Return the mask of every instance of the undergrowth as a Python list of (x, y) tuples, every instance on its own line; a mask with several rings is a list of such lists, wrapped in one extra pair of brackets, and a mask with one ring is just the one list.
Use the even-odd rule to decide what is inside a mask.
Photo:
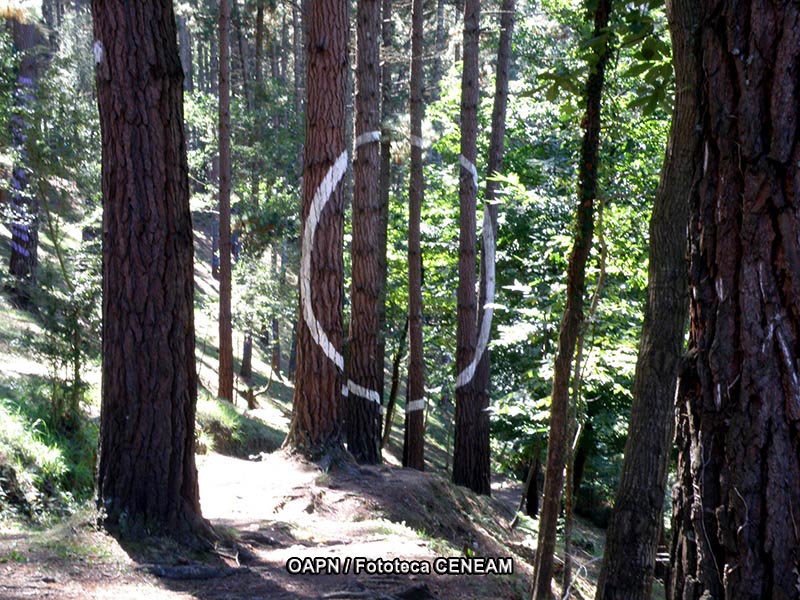
[(201, 453), (212, 451), (240, 458), (248, 458), (263, 452), (269, 453), (280, 447), (286, 434), (268, 425), (259, 419), (249, 416), (229, 402), (212, 397), (206, 390), (200, 387), (197, 409), (196, 425), (197, 451)]
[(43, 379), (32, 378), (23, 383), (19, 380), (3, 381), (0, 387), (0, 517), (19, 517), (36, 524), (46, 524), (47, 520), (60, 518), (75, 511), (78, 507), (90, 500), (93, 492), (93, 479), (97, 442), (97, 423), (82, 412), (61, 419), (59, 423), (53, 424), (50, 403), (45, 393), (50, 387)]

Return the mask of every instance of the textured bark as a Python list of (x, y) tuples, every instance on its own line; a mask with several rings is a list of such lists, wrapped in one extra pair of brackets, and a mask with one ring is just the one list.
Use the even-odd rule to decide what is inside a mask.
[(700, 107), (703, 154), (699, 183), (690, 198), (690, 351), (697, 361), (690, 365), (679, 396), (679, 478), (684, 484), (677, 498), (674, 534), (681, 544), (673, 556), (674, 573), (670, 592), (674, 598), (798, 598), (800, 539), (798, 524), (800, 501), (800, 379), (798, 371), (800, 340), (800, 187), (797, 90), (800, 86), (797, 53), (800, 43), (800, 10), (796, 3), (703, 3), (700, 16)]
[(193, 248), (186, 153), (183, 128), (182, 75), (172, 3), (166, 0), (132, 4), (118, 0), (93, 0), (94, 37), (103, 53), (95, 66), (102, 144), (103, 240), (103, 333), (102, 396), (97, 477), (98, 506), (104, 511), (107, 526), (123, 535), (170, 534), (193, 539), (209, 531), (201, 517), (194, 454), (194, 430), (197, 387), (193, 314)]
[[(342, 444), (340, 427), (342, 372), (313, 339), (302, 308), (305, 301), (312, 306), (321, 330), (325, 332), (333, 348), (341, 352), (343, 335), (342, 312), (343, 292), (343, 212), (344, 196), (341, 183), (333, 191), (320, 217), (313, 248), (303, 246), (302, 253), (310, 253), (310, 298), (305, 298), (301, 290), (301, 307), (297, 332), (297, 359), (292, 419), (286, 445), (314, 459), (321, 458), (330, 451), (340, 451)], [(349, 36), (348, 5), (345, 0), (318, 0), (309, 3), (308, 21), (306, 130), (303, 184), (303, 201), (302, 224), (305, 228), (316, 191), (328, 171), (345, 150), (345, 94), (348, 63), (347, 45)]]
[[(386, 336), (387, 332), (386, 313), (386, 299), (388, 274), (387, 247), (391, 175), (391, 140), (392, 132), (387, 124), (393, 113), (393, 102), (395, 95), (391, 85), (392, 71), (389, 60), (392, 50), (393, 27), (391, 18), (392, 0), (381, 0), (381, 10), (382, 24), (381, 31), (383, 60), (381, 64), (381, 133), (380, 156), (379, 195), (380, 208), (378, 242), (379, 276), (378, 324), (379, 334), (376, 360), (380, 366), (378, 390), (383, 399), (385, 387), (384, 366), (386, 357)], [(387, 420), (389, 419), (387, 406)], [(387, 439), (384, 433), (383, 440)]]
[[(534, 573), (533, 596), (535, 600), (551, 599), (551, 581), (557, 522), (560, 508), (564, 476), (568, 401), (571, 367), (577, 339), (583, 319), (583, 306), (585, 291), (585, 270), (592, 243), (594, 227), (593, 217), (597, 186), (597, 168), (601, 119), (601, 99), (609, 47), (607, 39), (597, 50), (597, 62), (589, 74), (585, 91), (587, 103), (584, 121), (585, 127), (579, 166), (577, 228), (568, 266), (565, 310), (560, 329), (554, 371), (545, 479)], [(611, 0), (599, 0), (594, 13), (594, 38), (598, 37), (607, 30), (611, 7)]]
[[(355, 149), (351, 255), (352, 272), (350, 332), (348, 350), (348, 378), (356, 384), (377, 394), (377, 402), (350, 391), (347, 402), (346, 435), (348, 449), (359, 463), (376, 464), (380, 461), (382, 391), (380, 387), (383, 369), (383, 360), (378, 360), (381, 267), (380, 228), (381, 209), (379, 188), (380, 170), (380, 145), (378, 139), (359, 144)], [(357, 4), (357, 48), (355, 137), (380, 131), (380, 66), (379, 49), (381, 17), (380, 0), (359, 0)]]
[[(422, 297), (421, 212), (424, 194), (423, 163), (421, 142), (424, 107), (422, 98), (423, 80), (423, 9), (421, 0), (412, 0), (412, 24), (410, 102), (410, 120), (412, 141), (410, 159), (408, 257), (409, 281), (409, 344), (408, 397), (411, 402), (424, 401), (425, 387), (424, 370), (422, 316), (423, 312)], [(424, 408), (410, 411), (407, 402), (403, 460), (403, 466), (424, 470)]]
[[(473, 360), (477, 342), (476, 251), (476, 218), (477, 180), (462, 164), (460, 168), (459, 198), (460, 202), (460, 222), (457, 303), (457, 341), (456, 364), (457, 374), (461, 374)], [(488, 446), (484, 447), (484, 426), (488, 435), (488, 414), (481, 414), (480, 398), (475, 387), (475, 377), (456, 387), (456, 399), (453, 468), (453, 482), (484, 494), (490, 493), (488, 461)], [(461, 156), (475, 166), (477, 151), (477, 113), (479, 98), (479, 32), (480, 0), (466, 0), (464, 7), (463, 61), (461, 107)]]
[(235, 0), (220, 0), (219, 9), (219, 138), (219, 249), (220, 253), (219, 318), (219, 340), (218, 397), (233, 402), (233, 356), (231, 300), (231, 155), (230, 122), (230, 2)]
[(648, 292), (635, 376), (629, 429), (621, 478), (607, 535), (605, 554), (596, 594), (596, 600), (627, 599), (650, 599), (656, 552), (662, 524), (670, 448), (674, 432), (674, 404), (677, 373), (688, 314), (686, 249), (689, 206), (689, 198), (696, 181), (696, 171), (701, 159), (699, 138), (697, 38), (698, 6), (693, 0), (673, 0), (667, 4), (677, 90), (669, 139), (650, 224)]

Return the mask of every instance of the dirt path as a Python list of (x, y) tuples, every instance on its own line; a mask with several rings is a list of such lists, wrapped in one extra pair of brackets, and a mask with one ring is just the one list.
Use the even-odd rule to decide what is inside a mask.
[[(135, 562), (113, 539), (90, 528), (72, 525), (38, 536), (0, 536), (0, 599), (44, 598), (185, 599), (220, 600), (224, 599), (411, 598), (465, 599), (470, 598), (518, 598), (524, 595), (529, 566), (497, 541), (505, 536), (520, 537), (503, 529), (511, 513), (513, 489), (498, 490), (503, 501), (479, 498), (452, 486), (438, 475), (388, 467), (349, 467), (343, 471), (322, 473), (317, 467), (277, 452), (260, 461), (246, 461), (214, 454), (198, 458), (203, 514), (233, 541), (220, 548), (213, 578), (176, 580), (156, 577), (146, 570), (149, 565)], [(435, 572), (435, 567), (478, 567), (481, 562), (471, 559), (447, 563), (447, 557), (465, 557), (465, 552), (478, 557), (511, 557), (514, 574), (460, 575)], [(192, 569), (194, 558), (167, 546), (163, 548), (132, 549), (135, 556), (159, 556), (158, 563), (173, 575)], [(432, 573), (366, 572), (369, 568), (389, 571), (405, 567), (428, 570)], [(291, 573), (294, 568), (313, 572)]]

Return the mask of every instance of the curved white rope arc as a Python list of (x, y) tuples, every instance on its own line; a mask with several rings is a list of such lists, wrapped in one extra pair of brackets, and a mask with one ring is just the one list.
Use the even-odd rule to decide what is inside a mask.
[[(333, 192), (344, 176), (348, 165), (348, 154), (345, 150), (328, 171), (316, 191), (304, 226), (300, 276), (301, 298), (304, 320), (310, 331), (312, 338), (339, 370), (344, 372), (344, 358), (331, 342), (315, 315), (311, 297), (311, 258), (313, 251), (315, 235), (322, 213)], [(347, 385), (342, 387), (342, 396), (347, 397), (350, 393), (381, 405), (381, 395), (376, 391), (370, 390), (348, 379)], [(359, 136), (355, 146), (380, 140), (380, 132), (370, 132)]]
[(313, 251), (315, 234), (322, 212), (336, 187), (344, 176), (348, 165), (348, 154), (346, 149), (339, 157), (320, 183), (314, 195), (304, 228), (301, 262), (300, 283), (301, 301), (304, 319), (313, 339), (331, 361), (342, 371), (344, 370), (344, 359), (330, 341), (326, 333), (316, 318), (311, 300), (311, 259)]
[(456, 388), (461, 387), (467, 384), (473, 379), (478, 364), (488, 345), (491, 329), (495, 291), (495, 280), (496, 242), (494, 236), (488, 204), (484, 202), (484, 215), (483, 230), (484, 252), (486, 283), (486, 294), (483, 317), (475, 351), (472, 361), (457, 375)]

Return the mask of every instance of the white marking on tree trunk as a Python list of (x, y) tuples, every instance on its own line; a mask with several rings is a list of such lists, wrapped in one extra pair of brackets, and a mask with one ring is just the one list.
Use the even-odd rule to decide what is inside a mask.
[(469, 172), (472, 176), (473, 183), (477, 193), (478, 187), (478, 176), (476, 166), (467, 158), (460, 154), (459, 157), (459, 161), (462, 167)]
[(424, 146), (423, 141), (421, 137), (415, 135), (411, 135), (410, 138), (410, 142), (411, 146), (418, 147), (416, 148), (424, 149)]
[[(304, 226), (300, 278), (300, 294), (304, 320), (315, 342), (340, 371), (344, 372), (344, 358), (331, 342), (323, 328), (316, 318), (311, 297), (311, 259), (313, 252), (315, 234), (323, 211), (333, 192), (345, 174), (348, 164), (348, 154), (345, 150), (328, 171), (315, 192), (309, 212)], [(342, 386), (342, 397), (348, 397), (350, 393), (381, 405), (381, 397), (377, 391), (370, 390), (348, 379), (347, 385)]]
[(103, 59), (104, 53), (104, 49), (103, 45), (99, 40), (95, 40), (93, 47), (93, 52), (95, 64), (101, 64)]
[(355, 141), (355, 145), (356, 149), (365, 144), (375, 142), (379, 142), (381, 138), (381, 131), (369, 131), (371, 132), (366, 132), (358, 136)]
[(473, 379), (478, 364), (488, 345), (491, 329), (495, 291), (495, 262), (496, 258), (494, 233), (491, 222), (488, 205), (484, 203), (484, 221), (483, 230), (486, 283), (486, 295), (484, 307), (484, 313), (473, 359), (467, 367), (459, 373), (456, 382), (456, 387), (461, 387), (467, 384)]
[(358, 396), (373, 402), (380, 404), (381, 400), (379, 393), (376, 391), (370, 390), (362, 386), (351, 380), (348, 380), (347, 385), (349, 391)]
[(407, 403), (406, 408), (406, 414), (410, 413), (420, 411), (425, 409), (425, 404), (426, 404), (424, 399), (418, 399)]
[(320, 347), (325, 355), (342, 371), (344, 370), (344, 359), (330, 341), (326, 333), (316, 318), (312, 304), (311, 291), (311, 259), (313, 252), (315, 234), (322, 212), (336, 187), (346, 172), (348, 156), (347, 151), (344, 151), (329, 170), (319, 185), (314, 195), (304, 228), (301, 263), (300, 284), (301, 303), (303, 310), (304, 319), (313, 339)]

